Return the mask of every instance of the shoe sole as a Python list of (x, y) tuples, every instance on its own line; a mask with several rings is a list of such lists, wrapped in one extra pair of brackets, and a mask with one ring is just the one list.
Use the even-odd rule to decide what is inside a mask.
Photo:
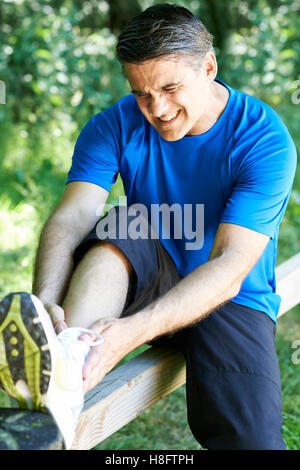
[(32, 451), (41, 450), (64, 450), (64, 445), (62, 436), (55, 422), (51, 416), (42, 412), (9, 408), (0, 408), (0, 450), (28, 450)]
[(46, 393), (49, 386), (51, 371), (51, 358), (48, 341), (44, 328), (41, 316), (36, 307), (30, 294), (22, 292), (7, 295), (0, 304), (0, 386), (12, 397), (18, 400), (20, 407), (43, 411), (46, 411), (42, 403), (42, 398)]

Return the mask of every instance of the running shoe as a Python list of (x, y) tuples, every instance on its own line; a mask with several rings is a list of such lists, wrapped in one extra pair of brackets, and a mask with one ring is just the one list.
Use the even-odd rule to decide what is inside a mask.
[[(47, 412), (51, 414), (59, 428), (64, 440), (66, 450), (71, 448), (79, 415), (82, 409), (84, 401), (82, 374), (82, 368), (91, 347), (100, 344), (104, 339), (95, 332), (80, 328), (68, 328), (56, 335), (49, 315), (41, 302), (36, 296), (22, 292), (7, 295), (0, 304), (0, 386), (12, 397), (17, 399), (21, 408)], [(89, 333), (98, 340), (89, 342), (78, 339), (84, 332)]]

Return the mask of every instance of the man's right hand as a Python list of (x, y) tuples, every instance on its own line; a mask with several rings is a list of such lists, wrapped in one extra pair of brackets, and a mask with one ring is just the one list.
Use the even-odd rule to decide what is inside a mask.
[(58, 305), (53, 303), (49, 303), (45, 302), (44, 305), (45, 308), (49, 314), (51, 318), (56, 334), (58, 334), (63, 330), (67, 328), (67, 325), (65, 321), (65, 313), (62, 307)]

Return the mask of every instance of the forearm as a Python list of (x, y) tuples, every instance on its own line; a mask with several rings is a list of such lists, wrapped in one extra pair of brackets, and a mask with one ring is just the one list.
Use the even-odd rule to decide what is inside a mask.
[(62, 222), (59, 218), (54, 215), (47, 222), (42, 231), (38, 247), (35, 263), (33, 278), (33, 293), (37, 296), (45, 303), (51, 303), (61, 305), (67, 288), (72, 271), (73, 265), (73, 252), (76, 246), (76, 242), (73, 231), (67, 224)]
[(233, 298), (239, 291), (243, 275), (238, 268), (235, 271), (233, 262), (228, 260), (228, 256), (221, 256), (206, 263), (191, 273), (168, 292), (150, 305), (132, 317), (127, 317), (127, 327), (135, 332), (134, 337), (137, 346), (150, 341), (162, 335), (174, 332), (201, 320), (218, 307)]

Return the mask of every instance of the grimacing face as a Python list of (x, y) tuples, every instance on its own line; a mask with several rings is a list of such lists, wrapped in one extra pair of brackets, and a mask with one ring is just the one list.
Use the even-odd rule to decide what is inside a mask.
[(124, 71), (140, 110), (149, 122), (165, 140), (170, 141), (178, 140), (184, 136), (200, 134), (205, 131), (208, 117), (211, 113), (210, 106), (213, 100), (213, 83), (216, 73), (216, 62), (213, 54), (208, 53), (204, 59), (201, 68), (196, 70), (184, 56), (165, 56), (161, 58), (148, 60), (138, 64), (124, 63)]

